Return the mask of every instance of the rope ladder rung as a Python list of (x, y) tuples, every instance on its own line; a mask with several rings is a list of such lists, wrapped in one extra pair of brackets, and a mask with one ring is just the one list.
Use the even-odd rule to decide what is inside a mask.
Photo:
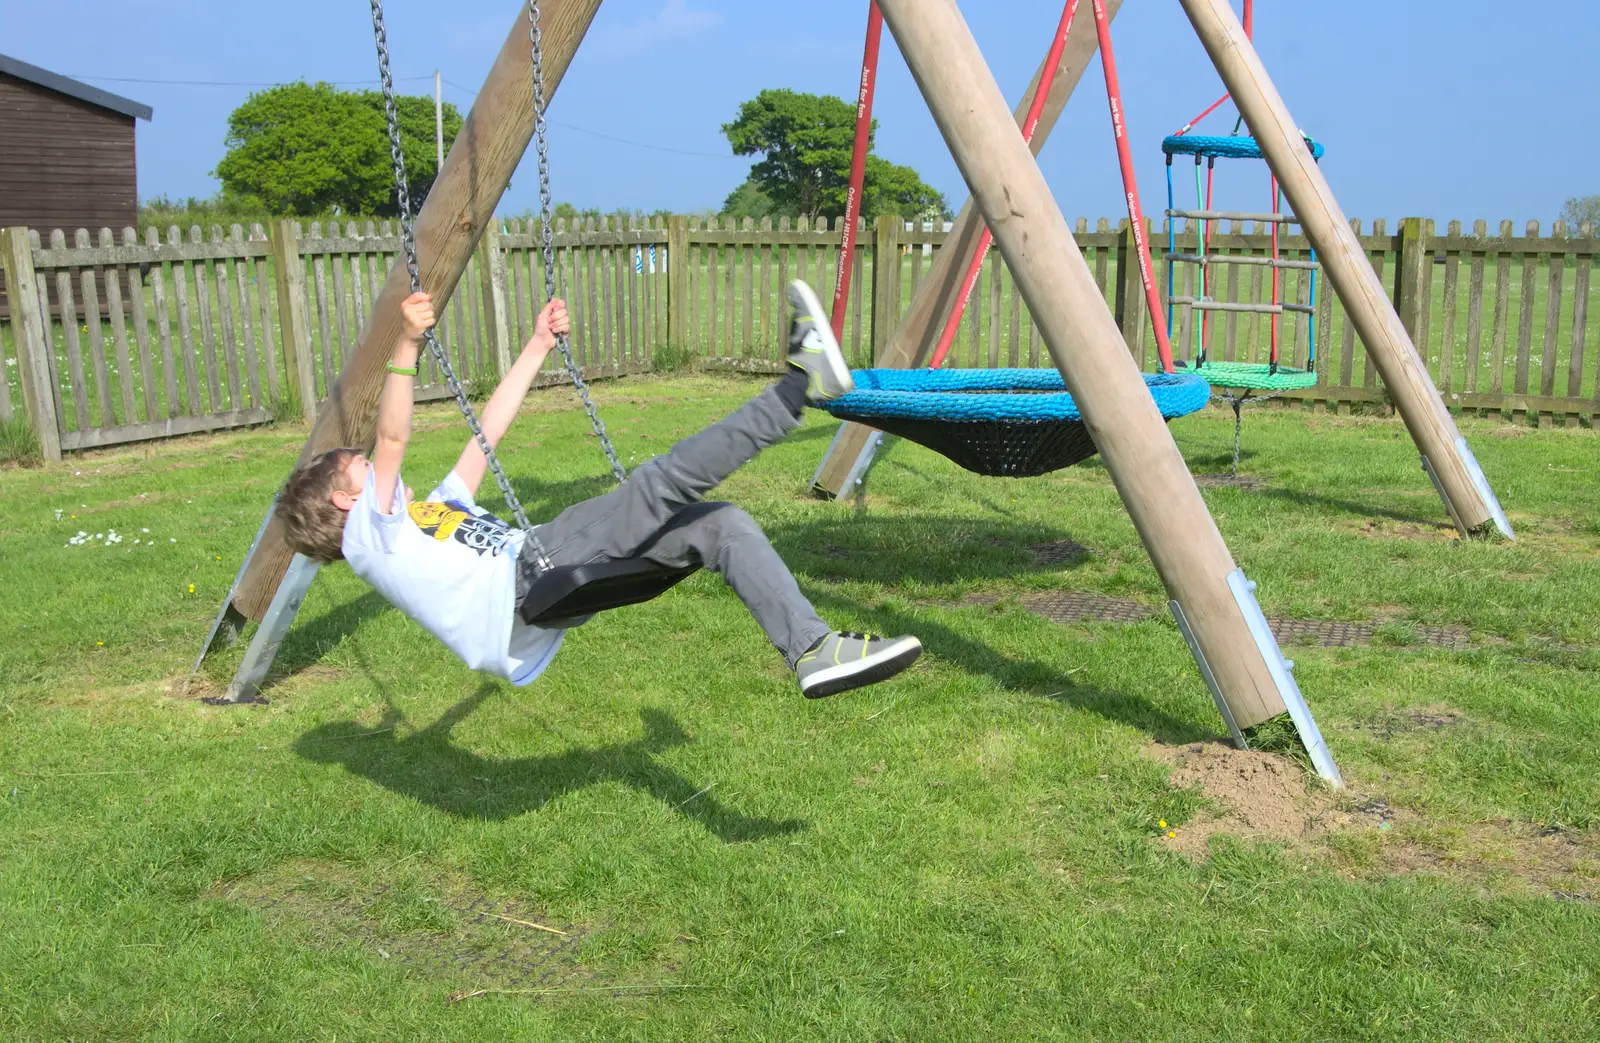
[(1225, 220), (1237, 222), (1246, 221), (1258, 223), (1300, 224), (1293, 214), (1281, 213), (1277, 214), (1207, 210), (1170, 209), (1165, 210), (1165, 215), (1170, 218), (1180, 218), (1199, 221), (1218, 221)]
[(1233, 302), (1218, 301), (1208, 298), (1198, 298), (1190, 296), (1180, 296), (1169, 299), (1171, 304), (1188, 306), (1198, 311), (1242, 312), (1246, 313), (1277, 314), (1288, 312), (1307, 314), (1314, 314), (1315, 308), (1311, 305)]
[(1170, 252), (1165, 254), (1166, 259), (1175, 261), (1195, 263), (1204, 265), (1221, 264), (1255, 265), (1281, 269), (1314, 270), (1319, 268), (1318, 262), (1312, 261), (1288, 260), (1264, 256), (1217, 254), (1206, 255)]

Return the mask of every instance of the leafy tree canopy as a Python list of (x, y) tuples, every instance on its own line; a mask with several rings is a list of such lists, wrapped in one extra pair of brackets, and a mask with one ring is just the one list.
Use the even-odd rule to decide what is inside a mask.
[[(838, 97), (769, 88), (741, 105), (736, 120), (721, 127), (736, 155), (761, 155), (746, 180), (724, 201), (725, 214), (759, 217), (777, 213), (833, 218), (845, 213), (856, 118), (855, 106)], [(950, 213), (941, 194), (925, 183), (912, 168), (894, 164), (871, 153), (871, 136), (860, 213), (869, 219), (882, 214)], [(873, 121), (871, 135), (875, 136), (877, 122)]]
[[(330, 213), (396, 216), (398, 211), (382, 97), (378, 91), (341, 91), (326, 83), (311, 85), (302, 82), (274, 87), (253, 94), (229, 116), (225, 155), (215, 170), (226, 197), (256, 201), (268, 212), (280, 215), (308, 216)], [(437, 175), (434, 99), (423, 96), (395, 96), (413, 211), (420, 206)], [(443, 105), (443, 128), (447, 151), (463, 120), (454, 105)]]
[(1571, 198), (1566, 201), (1558, 218), (1567, 223), (1567, 235), (1572, 236), (1578, 235), (1580, 226), (1588, 221), (1595, 230), (1600, 231), (1600, 194)]

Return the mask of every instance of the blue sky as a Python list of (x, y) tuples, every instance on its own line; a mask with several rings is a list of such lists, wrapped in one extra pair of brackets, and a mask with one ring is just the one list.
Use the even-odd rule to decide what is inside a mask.
[[(1395, 0), (1382, 4), (1259, 0), (1256, 42), (1301, 128), (1327, 143), (1326, 173), (1349, 216), (1401, 216), (1550, 222), (1566, 197), (1600, 192), (1600, 146), (1591, 132), (1600, 110), (1592, 63), (1581, 56), (1600, 28), (1600, 5), (1590, 0)], [(731, 156), (717, 127), (759, 89), (777, 86), (849, 96), (858, 74), (866, 0), (818, 0), (803, 5), (724, 0), (607, 0), (551, 108), (555, 197), (586, 206), (689, 210), (713, 207), (743, 178), (750, 161)], [(278, 0), (270, 4), (217, 3), (213, 0), (56, 0), (51, 5), (0, 0), (0, 51), (154, 106), (154, 122), (139, 125), (140, 194), (210, 195), (227, 115), (253, 88), (124, 82), (113, 79), (285, 82), (300, 78), (357, 83), (376, 79), (367, 3)], [(1164, 185), (1159, 140), (1223, 93), (1176, 0), (1129, 0), (1113, 31), (1145, 209), (1159, 212)], [(445, 97), (466, 108), (519, 8), (506, 0), (391, 0), (386, 6), (395, 74), (411, 92), (430, 94), (435, 67), (448, 82)], [(1098, 63), (1085, 78), (1040, 159), (1066, 216), (1116, 216), (1121, 206), (1117, 166)], [(879, 154), (914, 167), (957, 205), (968, 194), (887, 31), (877, 103)], [(1061, 9), (1058, 0), (966, 0), (962, 8), (1008, 99), (1015, 102), (1045, 51)], [(1222, 203), (1260, 208), (1267, 195), (1265, 170), (1242, 164), (1219, 173)], [(517, 212), (538, 204), (531, 161), (514, 181), (501, 212)], [(1232, 126), (1220, 113), (1205, 124), (1220, 133)]]

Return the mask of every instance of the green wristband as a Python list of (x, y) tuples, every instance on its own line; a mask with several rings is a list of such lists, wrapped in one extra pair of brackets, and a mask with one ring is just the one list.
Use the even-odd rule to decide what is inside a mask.
[(388, 372), (400, 375), (415, 377), (418, 375), (418, 365), (414, 365), (408, 368), (397, 367), (393, 362), (388, 364)]

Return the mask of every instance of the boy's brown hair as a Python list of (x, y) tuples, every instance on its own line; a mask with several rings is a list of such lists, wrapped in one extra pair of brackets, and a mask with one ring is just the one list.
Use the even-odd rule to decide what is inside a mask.
[(294, 550), (324, 563), (342, 560), (342, 540), (347, 514), (332, 502), (331, 495), (337, 488), (352, 493), (360, 491), (345, 489), (345, 468), (355, 449), (341, 448), (323, 452), (293, 472), (286, 483), (276, 509), (286, 528), (287, 541)]

